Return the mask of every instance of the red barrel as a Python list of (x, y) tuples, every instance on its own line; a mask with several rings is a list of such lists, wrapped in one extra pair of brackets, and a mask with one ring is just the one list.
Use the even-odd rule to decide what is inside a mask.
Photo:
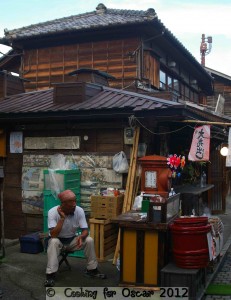
[(208, 222), (208, 217), (187, 217), (185, 218), (179, 218), (175, 220), (173, 224), (170, 225), (170, 229), (172, 233), (173, 243), (173, 249), (174, 259), (177, 266), (181, 268), (188, 268), (192, 269), (201, 268), (207, 267), (209, 260), (209, 253), (207, 235), (211, 230), (211, 226)]

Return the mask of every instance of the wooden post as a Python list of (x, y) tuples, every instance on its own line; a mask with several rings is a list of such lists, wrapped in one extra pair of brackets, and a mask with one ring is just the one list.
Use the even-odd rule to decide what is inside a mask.
[[(132, 202), (134, 194), (134, 189), (136, 188), (135, 184), (136, 174), (137, 159), (138, 147), (140, 131), (140, 127), (136, 127), (135, 129), (133, 146), (131, 155), (130, 159), (130, 163), (128, 175), (126, 185), (125, 195), (122, 212), (124, 213), (130, 210), (131, 210)], [(117, 260), (120, 249), (120, 228), (119, 230), (117, 241), (117, 243), (114, 256), (113, 263), (115, 265)]]
[[(129, 189), (127, 193), (127, 187), (126, 190), (125, 197), (127, 194), (127, 198), (126, 211), (127, 211), (131, 210), (134, 191), (135, 185), (136, 174), (137, 162), (137, 157), (138, 149), (139, 137), (140, 129), (138, 126), (136, 129), (134, 141), (132, 155), (132, 166), (131, 164), (129, 170), (131, 173), (130, 180)], [(130, 170), (131, 167), (131, 171)]]

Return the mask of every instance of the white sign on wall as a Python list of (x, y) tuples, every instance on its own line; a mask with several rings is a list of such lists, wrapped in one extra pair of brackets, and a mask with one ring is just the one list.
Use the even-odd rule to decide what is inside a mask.
[(79, 149), (80, 147), (80, 137), (78, 136), (69, 136), (67, 137), (26, 137), (25, 139), (24, 148), (27, 149)]
[(23, 133), (21, 132), (11, 132), (10, 135), (10, 153), (22, 153), (23, 149), (22, 147), (23, 143)]

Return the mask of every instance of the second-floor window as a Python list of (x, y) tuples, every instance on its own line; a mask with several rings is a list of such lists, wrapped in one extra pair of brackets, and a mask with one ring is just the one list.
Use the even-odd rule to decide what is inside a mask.
[(189, 85), (175, 78), (174, 75), (168, 74), (167, 71), (165, 71), (161, 69), (159, 75), (160, 73), (160, 79), (159, 86), (160, 90), (167, 91), (171, 91), (175, 94), (181, 97), (183, 100), (190, 101), (197, 103), (198, 101), (198, 93), (196, 93), (195, 89), (191, 89)]
[(160, 89), (166, 90), (167, 89), (166, 80), (167, 82), (167, 77), (166, 73), (161, 70), (160, 71)]

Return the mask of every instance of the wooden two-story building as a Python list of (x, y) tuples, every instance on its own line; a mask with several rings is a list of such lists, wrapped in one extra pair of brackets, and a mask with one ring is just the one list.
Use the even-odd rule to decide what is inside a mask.
[[(62, 154), (71, 162), (78, 165), (82, 171), (81, 190), (82, 205), (86, 204), (90, 192), (107, 185), (125, 188), (126, 175), (117, 175), (112, 169), (112, 157), (123, 149), (129, 160), (132, 141), (127, 135), (138, 125), (141, 129), (139, 143), (147, 145), (146, 154), (158, 154), (166, 156), (171, 153), (187, 155), (190, 147), (194, 127), (202, 121), (211, 123), (211, 164), (207, 164), (206, 168), (209, 176), (215, 169), (220, 179), (224, 179), (224, 158), (220, 157), (218, 147), (228, 136), (223, 129), (229, 126), (230, 118), (219, 115), (207, 108), (207, 97), (213, 95), (213, 78), (196, 60), (191, 54), (163, 24), (154, 9), (143, 11), (109, 9), (100, 3), (94, 11), (12, 30), (5, 30), (5, 35), (0, 39), (0, 43), (13, 47), (10, 56), (0, 58), (0, 128), (2, 128), (2, 141), (6, 137), (6, 153), (1, 155), (4, 168), (4, 176), (2, 182), (5, 222), (5, 237), (14, 238), (28, 232), (43, 229), (42, 208), (41, 204), (43, 195), (43, 170), (50, 167), (55, 154)], [(225, 181), (221, 180), (215, 186), (207, 204), (212, 210), (225, 211)], [(17, 72), (20, 77), (14, 77), (10, 72)], [(190, 119), (196, 123), (183, 123)], [(212, 176), (208, 180), (212, 184)]]

